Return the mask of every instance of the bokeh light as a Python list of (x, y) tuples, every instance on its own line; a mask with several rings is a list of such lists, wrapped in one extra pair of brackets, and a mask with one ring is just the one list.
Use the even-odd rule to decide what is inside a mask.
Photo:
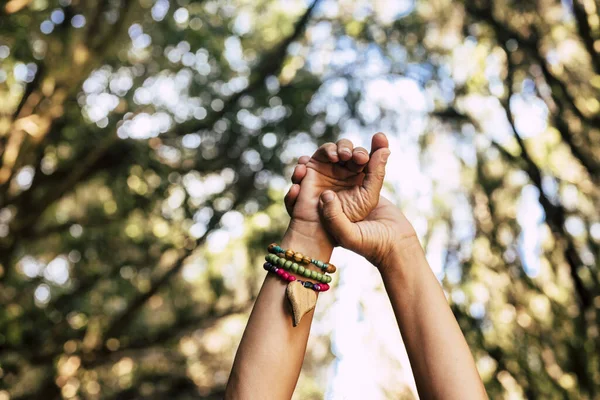
[[(144, 0), (85, 3), (68, 0), (30, 1), (4, 1), (0, 43), (0, 400), (27, 398), (101, 399), (108, 398), (222, 398), (235, 352), (264, 275), (260, 262), (267, 244), (280, 239), (289, 221), (282, 201), (298, 156), (311, 155), (320, 144), (343, 137), (369, 149), (372, 133), (385, 131), (392, 149), (383, 194), (401, 208), (416, 229), (433, 270), (466, 337), (491, 398), (594, 398), (600, 384), (598, 356), (600, 309), (599, 120), (600, 60), (598, 5), (592, 1), (563, 2), (326, 0), (204, 1)], [(293, 399), (362, 399), (417, 398), (407, 354), (377, 270), (362, 258), (337, 248), (331, 261), (340, 267), (331, 292), (319, 297), (306, 358)]]

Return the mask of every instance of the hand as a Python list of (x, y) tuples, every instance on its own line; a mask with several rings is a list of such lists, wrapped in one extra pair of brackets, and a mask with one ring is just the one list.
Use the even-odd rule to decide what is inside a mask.
[[(288, 212), (292, 218), (291, 227), (300, 226), (322, 226), (319, 211), (319, 198), (322, 192), (329, 190), (337, 192), (341, 203), (350, 221), (359, 221), (365, 218), (375, 207), (379, 200), (379, 194), (385, 173), (385, 164), (390, 153), (387, 139), (384, 134), (379, 133), (373, 136), (371, 155), (362, 147), (355, 148), (350, 140), (343, 139), (335, 143), (327, 143), (318, 148), (312, 157), (301, 157), (292, 177), (294, 183), (286, 196), (285, 201)], [(302, 180), (302, 185), (297, 184)]]
[[(393, 252), (414, 244), (419, 244), (413, 227), (400, 210), (388, 200), (379, 196), (385, 173), (385, 162), (389, 153), (387, 146), (387, 140), (383, 134), (378, 134), (373, 137), (373, 150), (362, 187), (351, 178), (343, 186), (344, 190), (339, 190), (340, 184), (333, 186), (322, 185), (315, 188), (307, 188), (313, 183), (305, 178), (309, 175), (309, 162), (308, 157), (301, 158), (293, 176), (294, 182), (302, 184), (297, 188), (292, 187), (286, 198), (286, 205), (289, 213), (302, 215), (303, 211), (295, 209), (296, 199), (305, 190), (312, 192), (322, 190), (318, 206), (322, 221), (335, 242), (363, 256), (378, 267), (389, 264), (388, 260)], [(367, 186), (369, 190), (364, 188), (368, 175), (373, 180)], [(307, 168), (301, 167), (306, 163)]]

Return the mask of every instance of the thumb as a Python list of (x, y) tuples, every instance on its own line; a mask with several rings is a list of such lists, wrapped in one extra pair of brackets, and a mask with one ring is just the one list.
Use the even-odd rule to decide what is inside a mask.
[(322, 193), (320, 199), (320, 211), (324, 226), (337, 242), (344, 247), (353, 247), (360, 235), (357, 231), (358, 227), (350, 221), (343, 211), (341, 203), (336, 193), (330, 190), (329, 190)]
[(385, 170), (388, 158), (391, 153), (388, 147), (378, 149), (378, 150), (373, 153), (370, 159), (365, 172), (365, 177), (363, 183), (363, 187), (367, 194), (369, 202), (373, 207), (379, 202), (379, 195), (382, 188), (385, 175)]

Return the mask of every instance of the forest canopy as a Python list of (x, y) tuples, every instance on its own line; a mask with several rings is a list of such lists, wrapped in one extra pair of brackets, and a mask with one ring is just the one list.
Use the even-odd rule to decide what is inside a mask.
[[(473, 353), (490, 398), (596, 398), (600, 391), (600, 100), (600, 2), (596, 0), (491, 0), (315, 1), (66, 0), (8, 0), (0, 8), (0, 399), (221, 398), (245, 322), (264, 275), (260, 264), (267, 244), (280, 238), (287, 221), (282, 201), (295, 160), (323, 143), (346, 136), (363, 145), (374, 131), (387, 132), (392, 146), (385, 195), (400, 206), (414, 224)], [(333, 254), (341, 277), (320, 301), (296, 398), (414, 398), (416, 392), (389, 305), (381, 306), (382, 286), (371, 266), (342, 250)], [(355, 379), (372, 365), (378, 373)]]

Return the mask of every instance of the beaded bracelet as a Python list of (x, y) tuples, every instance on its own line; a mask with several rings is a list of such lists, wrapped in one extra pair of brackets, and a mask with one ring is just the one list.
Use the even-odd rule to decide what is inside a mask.
[(276, 274), (280, 276), (284, 280), (291, 282), (296, 281), (302, 284), (306, 288), (311, 289), (317, 292), (324, 292), (330, 289), (330, 287), (327, 283), (323, 283), (319, 284), (306, 281), (298, 280), (295, 276), (290, 274), (282, 269), (274, 265), (269, 262), (265, 262), (263, 266), (265, 270)]
[(329, 273), (333, 273), (336, 271), (336, 267), (332, 264), (313, 259), (300, 253), (289, 249), (285, 250), (275, 243), (273, 243), (268, 246), (268, 251), (273, 254), (278, 255), (283, 255), (288, 260), (292, 260), (298, 263), (302, 263), (307, 265), (312, 263), (323, 270), (325, 272)]
[(296, 263), (286, 259), (282, 257), (279, 257), (274, 254), (268, 254), (264, 259), (272, 264), (277, 265), (285, 270), (288, 270), (299, 275), (301, 275), (307, 278), (313, 279), (326, 284), (332, 281), (331, 276), (314, 271)]

